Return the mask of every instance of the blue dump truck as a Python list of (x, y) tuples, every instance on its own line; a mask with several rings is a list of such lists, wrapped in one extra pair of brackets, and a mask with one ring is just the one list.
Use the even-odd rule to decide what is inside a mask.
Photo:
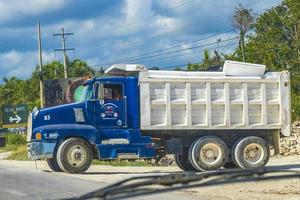
[(107, 160), (120, 159), (158, 159), (167, 154), (173, 154), (176, 162), (181, 169), (199, 171), (214, 170), (224, 167), (255, 168), (266, 165), (270, 156), (270, 147), (274, 149), (275, 154), (280, 153), (280, 135), (289, 137), (291, 130), (290, 81), (288, 72), (265, 72), (265, 66), (255, 64), (226, 61), (221, 72), (197, 72), (175, 71), (147, 70), (144, 65), (124, 64), (114, 65), (106, 70), (107, 77), (94, 78), (85, 82), (80, 102), (42, 109), (34, 109), (31, 113), (28, 120), (27, 142), (28, 154), (32, 160), (46, 159), (49, 166), (53, 171), (63, 171), (67, 173), (84, 173), (89, 167), (93, 159)]

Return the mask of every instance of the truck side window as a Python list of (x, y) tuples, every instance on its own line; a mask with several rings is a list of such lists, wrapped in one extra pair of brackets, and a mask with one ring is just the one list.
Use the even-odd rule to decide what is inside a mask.
[(123, 88), (121, 84), (105, 84), (104, 87), (104, 99), (109, 100), (121, 100), (123, 97)]

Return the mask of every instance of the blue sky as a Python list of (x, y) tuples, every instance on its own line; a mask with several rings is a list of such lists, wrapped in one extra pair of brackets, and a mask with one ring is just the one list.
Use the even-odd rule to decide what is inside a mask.
[[(33, 69), (37, 64), (37, 45), (36, 24), (39, 19), (42, 26), (43, 58), (45, 63), (57, 59), (62, 60), (61, 53), (54, 53), (54, 48), (60, 48), (60, 38), (54, 38), (51, 34), (59, 32), (62, 26), (68, 32), (73, 32), (74, 36), (68, 37), (66, 42), (68, 48), (76, 48), (76, 52), (69, 52), (68, 56), (72, 59), (78, 58), (86, 61), (91, 66), (97, 69), (97, 66), (123, 62), (140, 63), (150, 67), (156, 66), (163, 67), (175, 66), (191, 62), (200, 62), (203, 49), (207, 48), (212, 50), (217, 48), (222, 52), (228, 53), (236, 45), (235, 40), (226, 40), (235, 36), (232, 25), (231, 17), (235, 6), (241, 3), (259, 13), (274, 6), (280, 4), (280, 0), (189, 0), (8, 0), (0, 0), (0, 78), (15, 76), (22, 79), (27, 78), (31, 75)], [(203, 47), (201, 45), (214, 43), (221, 38), (221, 43)], [(147, 54), (139, 59), (131, 59), (143, 54)], [(163, 56), (156, 56), (159, 54), (166, 54)], [(173, 53), (169, 51), (178, 51)]]

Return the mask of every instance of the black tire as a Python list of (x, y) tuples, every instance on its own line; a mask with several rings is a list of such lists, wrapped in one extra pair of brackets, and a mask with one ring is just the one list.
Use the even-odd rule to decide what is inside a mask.
[(181, 155), (177, 154), (175, 154), (175, 161), (178, 167), (183, 170), (186, 171), (195, 171), (195, 169), (190, 162), (188, 156), (188, 151), (186, 150), (185, 149)]
[(194, 164), (192, 156), (193, 154), (193, 147), (194, 149), (195, 145), (198, 141), (197, 138), (191, 145), (189, 149), (189, 153), (188, 154), (189, 161), (193, 167), (196, 171), (205, 171), (203, 170), (199, 170), (195, 163)]
[(238, 168), (239, 166), (237, 164), (236, 160), (235, 159), (234, 152), (238, 143), (244, 138), (240, 138), (242, 139), (239, 139), (235, 142), (230, 151), (231, 159), (235, 166), (236, 165)]
[(47, 163), (51, 170), (55, 172), (62, 172), (62, 171), (57, 162), (56, 156), (55, 156), (52, 158), (47, 159)]
[[(192, 165), (199, 171), (205, 171), (216, 170), (224, 166), (228, 159), (228, 150), (226, 145), (223, 140), (217, 137), (213, 136), (206, 136), (201, 138), (200, 138), (193, 143), (190, 148), (189, 153), (189, 158)], [(203, 158), (201, 158), (201, 154), (204, 157), (209, 155), (207, 154), (210, 153), (214, 153), (211, 155), (206, 160)], [(210, 152), (207, 153), (207, 151), (211, 151)], [(204, 152), (201, 151), (206, 151), (206, 153)]]
[(88, 143), (85, 141), (79, 138), (71, 138), (62, 142), (59, 147), (57, 151), (57, 161), (59, 166), (62, 170), (63, 171), (67, 173), (78, 174), (84, 173), (90, 166), (92, 161), (93, 155), (92, 151)]
[(239, 140), (236, 142), (232, 149), (232, 157), (235, 164), (241, 168), (246, 169), (250, 169), (264, 167), (267, 163), (268, 162), (270, 157), (270, 153), (269, 148), (267, 142), (263, 139), (259, 137), (254, 136), (250, 136)]

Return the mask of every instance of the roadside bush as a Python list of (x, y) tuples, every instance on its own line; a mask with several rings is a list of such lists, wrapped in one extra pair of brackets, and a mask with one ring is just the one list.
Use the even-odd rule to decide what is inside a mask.
[(17, 145), (26, 144), (26, 135), (14, 134), (8, 134), (7, 137), (7, 144), (10, 145)]
[(26, 145), (22, 144), (20, 145), (16, 148), (9, 157), (8, 159), (11, 160), (29, 160), (28, 156), (27, 155), (27, 150)]

